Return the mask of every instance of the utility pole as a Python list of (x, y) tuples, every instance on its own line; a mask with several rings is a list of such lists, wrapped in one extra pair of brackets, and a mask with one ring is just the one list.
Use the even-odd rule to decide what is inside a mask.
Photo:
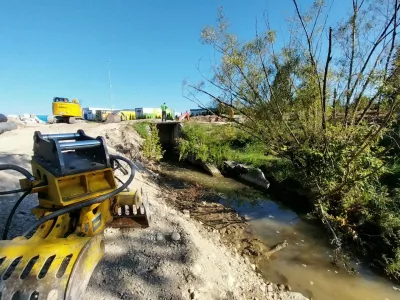
[(108, 60), (107, 62), (108, 66), (108, 70), (109, 84), (110, 94), (111, 110), (113, 113), (113, 97), (112, 90), (111, 77), (110, 62), (112, 61)]

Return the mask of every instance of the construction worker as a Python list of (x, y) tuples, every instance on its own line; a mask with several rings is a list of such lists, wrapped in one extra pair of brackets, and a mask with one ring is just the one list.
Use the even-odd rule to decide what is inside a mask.
[(165, 101), (161, 106), (162, 114), (162, 120), (163, 122), (166, 121), (167, 116), (166, 112), (167, 108)]

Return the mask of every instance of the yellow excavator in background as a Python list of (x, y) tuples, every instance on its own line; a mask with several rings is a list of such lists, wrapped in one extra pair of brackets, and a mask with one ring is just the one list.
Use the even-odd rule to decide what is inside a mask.
[(50, 117), (49, 123), (67, 123), (74, 124), (77, 119), (83, 119), (83, 111), (77, 99), (70, 100), (67, 98), (57, 97), (53, 97), (52, 110), (53, 114), (52, 119)]
[[(19, 166), (8, 164), (0, 165), (0, 170), (14, 170), (24, 176), (20, 181), (20, 189), (9, 191), (0, 191), (0, 196), (21, 192), (25, 192), (15, 204), (7, 220), (0, 245), (0, 300), (6, 300), (78, 300), (83, 298), (85, 290), (94, 269), (104, 254), (105, 244), (103, 233), (106, 227), (145, 228), (149, 226), (150, 218), (147, 197), (142, 190), (130, 191), (129, 186), (134, 178), (134, 165), (130, 160), (118, 155), (109, 155), (103, 137), (91, 138), (81, 130), (77, 132), (65, 134), (42, 134), (37, 131), (34, 135), (33, 157), (31, 161), (32, 173)], [(34, 193), (38, 194), (39, 205), (31, 210), (37, 218), (22, 235), (11, 240), (7, 239), (10, 224), (18, 206), (26, 196)], [(131, 174), (125, 182), (117, 178), (114, 173), (118, 169), (125, 175)], [(122, 166), (122, 162), (129, 167), (130, 172)], [(119, 187), (116, 179), (122, 183)]]

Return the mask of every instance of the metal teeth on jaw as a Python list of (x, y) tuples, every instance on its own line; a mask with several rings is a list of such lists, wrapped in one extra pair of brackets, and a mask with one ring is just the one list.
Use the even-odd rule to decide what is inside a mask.
[(130, 215), (129, 209), (129, 205), (125, 205), (125, 215), (128, 215), (126, 216)]

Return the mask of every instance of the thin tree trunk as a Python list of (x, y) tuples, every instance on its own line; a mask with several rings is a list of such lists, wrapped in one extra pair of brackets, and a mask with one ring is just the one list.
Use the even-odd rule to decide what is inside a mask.
[(333, 113), (332, 117), (334, 124), (336, 120), (336, 113), (337, 97), (337, 90), (335, 87), (333, 94), (333, 103), (332, 105)]
[(329, 68), (329, 64), (332, 59), (331, 53), (332, 47), (332, 28), (329, 28), (329, 38), (328, 51), (325, 68), (323, 82), (322, 104), (322, 127), (325, 132), (326, 130), (326, 112), (327, 92), (327, 77)]
[(351, 40), (352, 38), (351, 47), (351, 53), (350, 57), (349, 70), (347, 84), (346, 96), (345, 113), (343, 123), (346, 127), (347, 125), (347, 121), (349, 110), (350, 102), (352, 95), (350, 91), (351, 84), (353, 75), (353, 70), (355, 51), (356, 45), (355, 40), (356, 42), (357, 24), (357, 16), (358, 8), (357, 1), (353, 0), (353, 14), (351, 24), (352, 29), (352, 33)]

